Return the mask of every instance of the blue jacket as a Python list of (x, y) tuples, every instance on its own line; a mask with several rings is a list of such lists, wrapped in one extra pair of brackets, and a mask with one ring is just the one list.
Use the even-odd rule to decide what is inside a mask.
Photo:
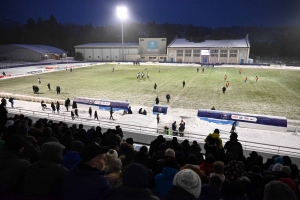
[(157, 196), (161, 199), (167, 194), (172, 187), (173, 185), (173, 181), (174, 177), (178, 171), (177, 169), (169, 167), (165, 167), (162, 172), (162, 173), (157, 174), (155, 177), (156, 192)]
[(73, 152), (75, 151), (68, 150), (62, 158), (61, 166), (62, 166), (68, 169), (69, 170), (73, 169), (81, 160), (80, 155), (78, 152)]
[(94, 200), (104, 200), (108, 199), (108, 196), (112, 190), (112, 188), (104, 177), (104, 172), (93, 168), (88, 165), (81, 163), (79, 163), (76, 167), (69, 171), (64, 180), (62, 185), (61, 198), (63, 200), (85, 199)]

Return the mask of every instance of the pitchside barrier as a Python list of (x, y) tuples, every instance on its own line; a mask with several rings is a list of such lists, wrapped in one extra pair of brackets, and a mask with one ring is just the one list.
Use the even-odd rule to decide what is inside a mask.
[(89, 98), (81, 97), (75, 97), (73, 101), (74, 102), (81, 104), (84, 104), (94, 106), (99, 106), (100, 111), (101, 110), (104, 110), (109, 111), (110, 109), (110, 107), (112, 107), (114, 111), (119, 110), (124, 110), (127, 112), (128, 112), (128, 108), (130, 103), (129, 102), (119, 101), (108, 100), (98, 99)]
[(286, 117), (259, 115), (245, 113), (241, 113), (226, 111), (213, 110), (203, 109), (199, 109), (198, 112), (197, 116), (202, 120), (204, 120), (210, 122), (222, 124), (231, 124), (235, 121), (237, 121), (236, 127), (237, 126), (255, 129), (261, 129), (265, 130), (278, 131), (287, 132), (287, 119)]
[(168, 106), (162, 105), (154, 105), (153, 108), (153, 114), (156, 115), (159, 113), (165, 115), (167, 114)]

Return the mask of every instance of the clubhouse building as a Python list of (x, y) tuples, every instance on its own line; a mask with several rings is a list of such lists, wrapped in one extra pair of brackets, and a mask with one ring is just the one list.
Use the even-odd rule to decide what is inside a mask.
[(184, 38), (176, 38), (167, 46), (167, 38), (139, 38), (139, 43), (124, 43), (122, 47), (122, 43), (92, 43), (79, 45), (75, 46), (75, 52), (80, 52), (83, 56), (84, 60), (89, 61), (133, 61), (137, 61), (148, 62), (146, 61), (159, 62), (194, 63), (202, 63), (206, 64), (211, 63), (223, 63), (240, 64), (249, 63), (251, 59), (249, 59), (250, 45), (247, 34), (245, 38), (237, 39), (214, 40), (197, 38), (189, 40)]

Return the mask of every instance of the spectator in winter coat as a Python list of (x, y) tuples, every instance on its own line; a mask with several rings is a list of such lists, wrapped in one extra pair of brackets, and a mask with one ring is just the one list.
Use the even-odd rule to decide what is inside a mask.
[(22, 136), (15, 134), (13, 134), (7, 138), (2, 151), (0, 151), (0, 187), (4, 191), (8, 191), (13, 192), (20, 189), (21, 188), (22, 178), (25, 178), (24, 177), (26, 170), (30, 165), (29, 159), (25, 157), (21, 154), (24, 149), (25, 140)]
[(66, 152), (62, 158), (61, 166), (65, 167), (66, 168), (69, 170), (73, 169), (81, 160), (80, 156), (80, 152), (81, 152), (84, 146), (84, 144), (82, 142), (78, 141), (73, 141), (70, 146), (70, 150), (66, 151)]
[(165, 198), (165, 200), (180, 200), (185, 199), (192, 200), (196, 200), (199, 198), (201, 191), (201, 187), (202, 185), (201, 180), (197, 174), (193, 171), (189, 169), (184, 169), (177, 173), (174, 178), (172, 187), (168, 193)]
[(175, 157), (168, 157), (166, 161), (166, 165), (163, 169), (161, 173), (157, 174), (155, 177), (155, 188), (157, 196), (161, 199), (168, 193), (171, 188), (173, 184), (173, 179), (175, 175), (178, 171), (177, 164)]
[(205, 142), (207, 142), (209, 137), (210, 137), (214, 138), (217, 142), (217, 145), (220, 151), (221, 150), (223, 149), (222, 139), (220, 138), (219, 129), (215, 129), (214, 132), (215, 133), (212, 133), (207, 136), (205, 140)]
[(207, 184), (203, 184), (201, 188), (201, 193), (199, 199), (200, 200), (211, 200), (213, 199), (218, 200), (216, 199), (220, 200), (221, 198), (220, 190), (221, 190), (223, 183), (220, 177), (216, 176), (212, 176), (211, 178), (210, 176), (209, 183)]
[(51, 142), (58, 142), (58, 139), (54, 137), (52, 137), (52, 129), (49, 127), (44, 127), (42, 133), (42, 137), (37, 140), (37, 144), (41, 147), (44, 143)]
[(197, 173), (201, 179), (205, 176), (205, 175), (204, 171), (200, 170), (200, 166), (198, 165), (198, 161), (195, 155), (192, 154), (188, 156), (186, 164), (182, 167), (181, 166), (180, 170), (186, 169), (190, 169)]
[(28, 168), (23, 184), (23, 192), (29, 196), (52, 197), (58, 197), (61, 188), (61, 184), (64, 177), (68, 171), (67, 169), (59, 165), (62, 157), (64, 146), (57, 142), (49, 142), (42, 145), (41, 152), (41, 160), (35, 163)]
[(107, 152), (106, 157), (107, 159), (105, 167), (105, 174), (104, 176), (108, 181), (111, 186), (114, 187), (122, 183), (122, 163), (120, 159), (119, 160), (117, 151), (111, 149)]
[(224, 149), (228, 151), (225, 152), (231, 152), (233, 155), (233, 159), (239, 161), (243, 161), (243, 148), (240, 142), (238, 142), (238, 135), (235, 133), (231, 133), (230, 138), (230, 140), (225, 143)]
[(124, 170), (123, 175), (123, 183), (117, 186), (114, 191), (113, 191), (109, 197), (109, 200), (159, 200), (159, 199), (148, 187), (150, 183), (151, 179), (151, 176), (148, 171), (143, 165), (135, 163), (132, 163)]
[(94, 142), (84, 147), (80, 154), (81, 159), (80, 163), (70, 170), (63, 181), (62, 187), (61, 198), (62, 200), (77, 199), (88, 199), (92, 200), (101, 199), (108, 199), (108, 196), (112, 189), (108, 182), (104, 177), (104, 171), (106, 160), (106, 154), (109, 150), (109, 147), (101, 146), (98, 143)]
[(213, 163), (215, 162), (215, 158), (212, 154), (208, 154), (205, 158), (205, 159), (200, 165), (200, 169), (203, 170), (206, 176), (210, 176), (210, 174), (214, 172), (213, 169)]
[(119, 150), (118, 155), (121, 156), (126, 154), (126, 152), (131, 151), (135, 150), (134, 149), (133, 144), (134, 143), (132, 138), (128, 138), (127, 137), (126, 142), (121, 142)]

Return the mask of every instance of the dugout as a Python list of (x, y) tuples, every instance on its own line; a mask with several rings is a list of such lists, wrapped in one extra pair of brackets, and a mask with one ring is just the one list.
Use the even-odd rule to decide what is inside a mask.
[(104, 110), (109, 111), (110, 109), (110, 107), (112, 107), (114, 111), (119, 110), (126, 110), (128, 113), (128, 108), (130, 104), (129, 102), (122, 101), (106, 100), (89, 98), (79, 97), (75, 97), (73, 101), (77, 103), (78, 104), (82, 104), (94, 106), (98, 106), (100, 110)]
[(160, 105), (154, 105), (153, 108), (153, 114), (156, 115), (159, 113), (162, 114), (166, 115), (167, 114), (168, 106)]

